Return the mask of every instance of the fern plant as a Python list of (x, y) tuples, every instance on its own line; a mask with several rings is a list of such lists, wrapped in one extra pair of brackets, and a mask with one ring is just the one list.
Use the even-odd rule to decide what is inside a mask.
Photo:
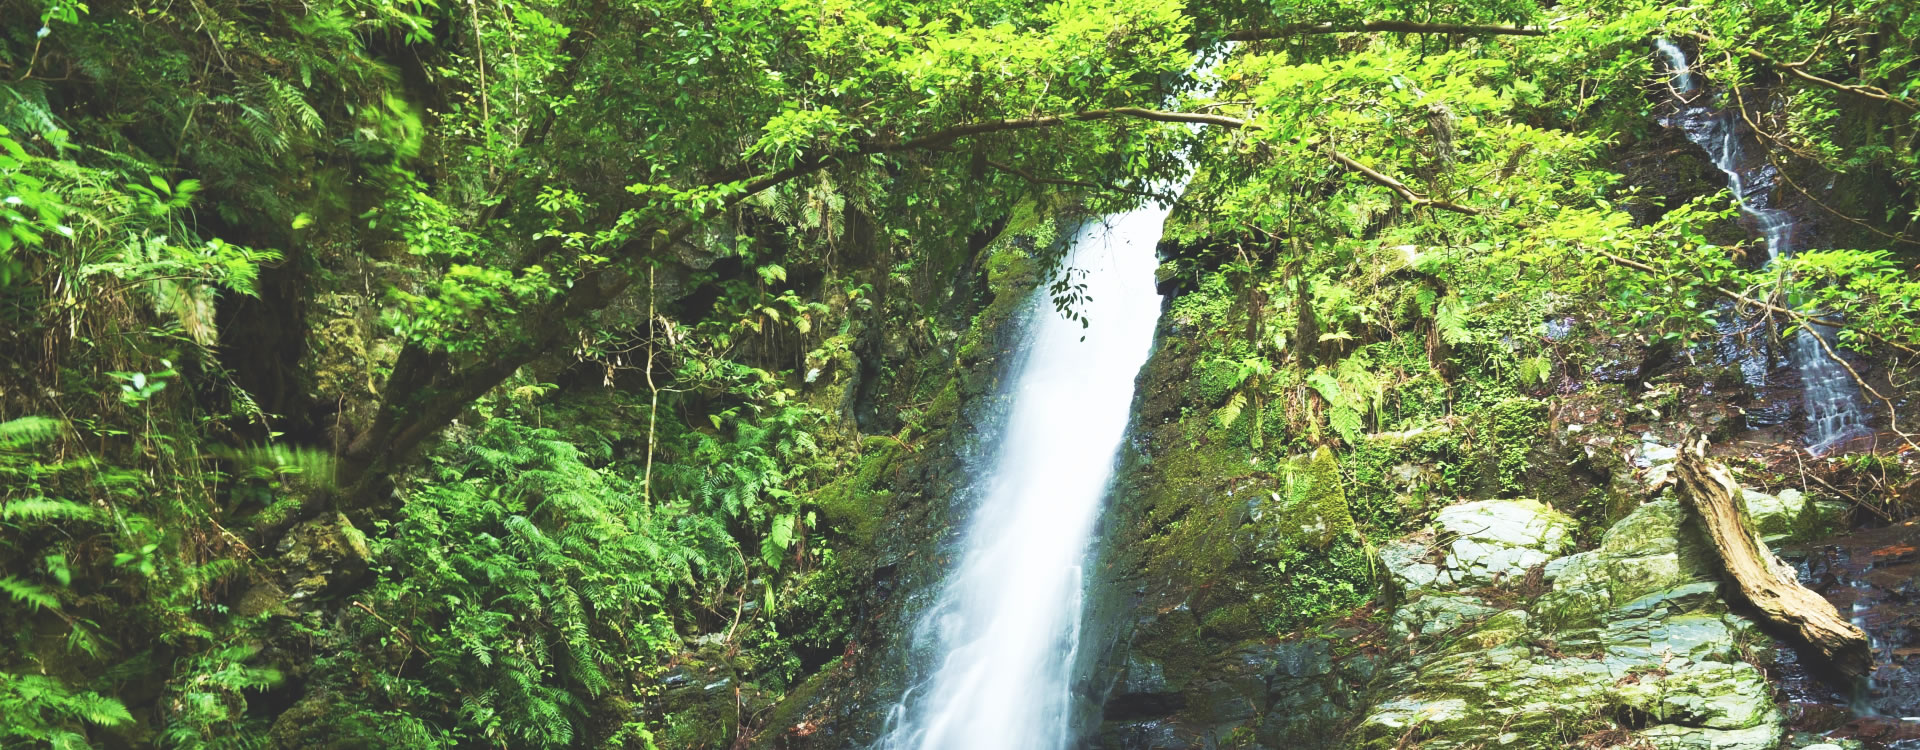
[(1251, 411), (1254, 420), (1250, 430), (1252, 446), (1257, 449), (1263, 446), (1264, 418), (1261, 400), (1265, 393), (1265, 388), (1273, 374), (1272, 365), (1263, 357), (1255, 355), (1232, 360), (1223, 360), (1219, 363), (1227, 366), (1231, 374), (1229, 378), (1231, 393), (1226, 402), (1213, 413), (1214, 421), (1223, 428), (1231, 427), (1246, 413)]
[(133, 717), (121, 702), (94, 692), (72, 690), (53, 677), (0, 672), (0, 745), (14, 746), (16, 742), (66, 750), (77, 750), (93, 747), (88, 736), (89, 727), (113, 727), (131, 722)]
[(642, 502), (641, 482), (630, 467), (612, 463), (601, 437), (575, 431), (572, 435), (495, 418), (469, 443), (454, 447), (437, 459), (432, 482), (413, 491), (385, 538), (375, 542), (378, 580), (363, 599), (372, 612), (410, 613), (405, 620), (366, 618), (358, 630), (361, 638), (393, 644), (421, 658), (419, 670), (396, 681), (394, 692), (420, 697), (409, 713), (435, 728), (491, 744), (521, 747), (562, 747), (583, 744), (590, 706), (605, 696), (632, 693), (635, 664), (653, 663), (679, 643), (668, 612), (702, 580), (732, 574), (733, 546), (723, 526), (704, 521), (691, 507), (658, 507)]

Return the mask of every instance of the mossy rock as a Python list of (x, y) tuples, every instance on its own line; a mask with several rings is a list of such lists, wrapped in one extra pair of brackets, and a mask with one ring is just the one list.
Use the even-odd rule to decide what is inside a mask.
[(887, 438), (869, 438), (864, 447), (867, 452), (855, 463), (852, 471), (817, 491), (812, 499), (826, 525), (845, 536), (853, 549), (864, 550), (872, 546), (880, 523), (892, 505), (892, 492), (880, 486), (889, 479), (888, 472), (897, 466), (896, 457), (899, 444)]
[(1496, 403), (1476, 415), (1474, 427), (1478, 456), (1483, 472), (1483, 491), (1500, 492), (1521, 492), (1540, 481), (1540, 477), (1529, 477), (1529, 471), (1537, 466), (1546, 468), (1550, 466), (1542, 448), (1548, 444), (1548, 409), (1544, 402), (1529, 398), (1509, 398)]
[(311, 601), (357, 580), (368, 572), (373, 556), (365, 537), (344, 514), (333, 512), (302, 522), (287, 533), (277, 547), (276, 563), (286, 584), (280, 587), (289, 593), (284, 601), (291, 605)]
[(1430, 425), (1425, 427), (1397, 432), (1384, 432), (1368, 435), (1341, 459), (1349, 480), (1346, 492), (1356, 521), (1363, 523), (1373, 533), (1394, 533), (1419, 520), (1435, 499), (1461, 493), (1451, 486), (1450, 475), (1455, 474), (1461, 459), (1460, 437), (1446, 425)]
[(1259, 504), (1255, 520), (1259, 528), (1263, 548), (1282, 551), (1307, 547), (1323, 549), (1335, 541), (1355, 533), (1355, 523), (1347, 500), (1340, 468), (1331, 450), (1323, 446), (1309, 454), (1295, 457), (1287, 463), (1281, 487)]
[(1710, 546), (1686, 520), (1677, 500), (1665, 499), (1643, 505), (1606, 531), (1596, 549), (1552, 561), (1545, 571), (1554, 588), (1535, 606), (1537, 612), (1567, 627), (1594, 625), (1608, 611), (1659, 592), (1674, 591), (1694, 584), (1714, 584), (1718, 581), (1716, 564), (1709, 556)]
[[(1348, 747), (1376, 750), (1406, 748), (1565, 748), (1610, 732), (1613, 746), (1734, 750), (1771, 750), (1782, 734), (1782, 718), (1763, 672), (1740, 659), (1740, 643), (1760, 637), (1752, 624), (1728, 611), (1709, 563), (1699, 557), (1703, 546), (1673, 500), (1646, 504), (1608, 530), (1596, 549), (1551, 561), (1546, 569), (1555, 589), (1539, 599), (1509, 602), (1497, 614), (1488, 599), (1501, 599), (1497, 593), (1418, 593), (1394, 613), (1394, 631), (1416, 645), (1347, 740)], [(1547, 536), (1528, 532), (1520, 542)], [(1530, 524), (1519, 524), (1507, 531), (1526, 531)], [(1481, 514), (1460, 513), (1454, 522)]]
[(1752, 490), (1743, 490), (1743, 498), (1748, 512), (1761, 536), (1771, 546), (1806, 542), (1845, 530), (1846, 506), (1837, 503), (1811, 500), (1796, 489), (1786, 488), (1774, 495)]

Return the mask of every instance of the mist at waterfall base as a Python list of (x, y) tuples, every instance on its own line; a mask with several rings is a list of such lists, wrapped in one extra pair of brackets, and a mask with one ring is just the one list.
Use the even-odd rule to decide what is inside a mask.
[[(1702, 148), (1725, 175), (1741, 211), (1753, 219), (1761, 231), (1770, 263), (1794, 253), (1798, 223), (1791, 213), (1771, 206), (1773, 179), (1771, 168), (1743, 171), (1741, 146), (1733, 113), (1713, 109), (1711, 94), (1700, 89), (1683, 50), (1666, 39), (1654, 42), (1667, 66), (1677, 108), (1669, 123), (1682, 129), (1690, 141)], [(1821, 455), (1852, 439), (1871, 433), (1863, 398), (1848, 372), (1827, 353), (1833, 345), (1814, 325), (1799, 326), (1788, 345), (1788, 356), (1800, 376), (1808, 429), (1806, 440), (1810, 452)], [(1750, 351), (1736, 356), (1750, 385), (1764, 384), (1767, 362), (1765, 355)], [(1744, 328), (1735, 320), (1729, 328)]]
[(1002, 385), (1009, 409), (992, 468), (978, 479), (981, 499), (967, 525), (956, 568), (915, 634), (914, 650), (939, 656), (925, 679), (914, 685), (890, 715), (881, 750), (1059, 750), (1070, 740), (1071, 674), (1078, 642), (1084, 579), (1082, 568), (1130, 414), (1136, 376), (1148, 357), (1161, 305), (1155, 286), (1156, 248), (1169, 207), (1153, 204), (1089, 223), (1079, 231), (1064, 262), (1084, 291), (1073, 309), (1088, 321), (1069, 320), (1053, 308), (1046, 288), (1035, 291), (1021, 353)]

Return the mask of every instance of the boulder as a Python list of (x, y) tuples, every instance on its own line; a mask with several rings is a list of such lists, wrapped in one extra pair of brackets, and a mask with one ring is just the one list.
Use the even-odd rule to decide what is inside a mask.
[(1432, 552), (1428, 545), (1412, 541), (1401, 540), (1388, 543), (1380, 547), (1378, 554), (1383, 567), (1397, 590), (1405, 594), (1410, 594), (1433, 587), (1437, 583), (1440, 572), (1439, 565), (1427, 561)]
[(296, 524), (282, 539), (277, 548), (277, 565), (286, 584), (279, 589), (287, 591), (285, 603), (296, 606), (356, 580), (367, 573), (372, 557), (364, 535), (341, 513), (333, 512)]
[(1495, 499), (1455, 505), (1441, 510), (1433, 522), (1448, 550), (1435, 582), (1442, 586), (1461, 588), (1520, 582), (1534, 568), (1567, 551), (1571, 544), (1576, 524), (1571, 518), (1536, 500), (1526, 499)]
[(1477, 624), (1499, 613), (1499, 609), (1489, 606), (1476, 597), (1442, 593), (1430, 593), (1406, 603), (1394, 611), (1391, 626), (1395, 634), (1404, 639), (1417, 638), (1430, 641), (1469, 625)]
[(1537, 606), (1535, 611), (1566, 627), (1598, 625), (1601, 614), (1656, 592), (1697, 591), (1686, 586), (1707, 583), (1709, 599), (1719, 576), (1707, 544), (1692, 527), (1683, 524), (1683, 511), (1677, 500), (1666, 499), (1645, 504), (1608, 529), (1595, 549), (1553, 561), (1546, 566), (1545, 576), (1554, 585)]
[(1412, 646), (1345, 743), (1361, 750), (1400, 748), (1564, 748), (1607, 738), (1611, 746), (1725, 750), (1770, 750), (1780, 741), (1783, 720), (1763, 672), (1740, 659), (1740, 642), (1759, 637), (1752, 623), (1730, 613), (1718, 593), (1716, 570), (1700, 553), (1705, 542), (1683, 521), (1677, 502), (1668, 500), (1645, 504), (1611, 527), (1593, 550), (1543, 562), (1553, 589), (1536, 600), (1514, 602), (1486, 589), (1445, 590), (1447, 579), (1482, 580), (1567, 548), (1572, 525), (1552, 510), (1532, 501), (1487, 501), (1448, 508), (1435, 523), (1443, 540), (1457, 534), (1434, 584), (1419, 584), (1425, 575), (1418, 542), (1389, 545), (1380, 554), (1390, 573), (1410, 593), (1392, 615), (1391, 629)]

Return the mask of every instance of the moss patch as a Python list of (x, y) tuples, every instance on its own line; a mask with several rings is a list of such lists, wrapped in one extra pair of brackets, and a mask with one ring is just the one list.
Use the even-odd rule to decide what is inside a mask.
[(1277, 544), (1284, 550), (1307, 546), (1323, 550), (1335, 540), (1355, 533), (1355, 525), (1344, 489), (1339, 465), (1330, 449), (1322, 446), (1310, 454), (1294, 457), (1286, 467), (1282, 492), (1271, 494), (1264, 512), (1259, 520), (1265, 541)]

